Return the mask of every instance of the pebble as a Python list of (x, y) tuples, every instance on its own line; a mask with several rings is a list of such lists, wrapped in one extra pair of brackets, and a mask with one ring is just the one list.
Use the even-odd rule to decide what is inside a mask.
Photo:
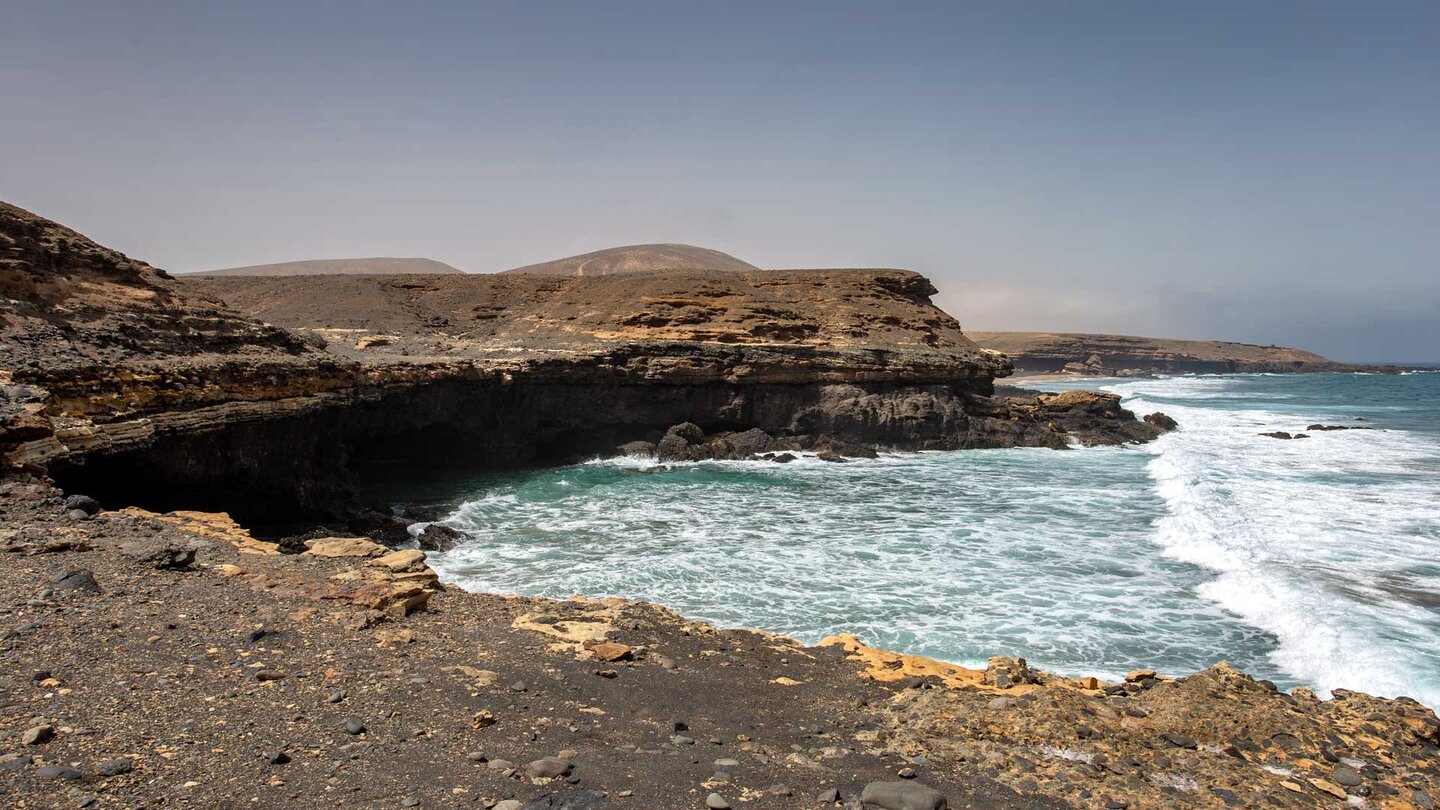
[(731, 758), (722, 758), (714, 761), (714, 765), (719, 768), (734, 768), (740, 765), (739, 761)]
[(282, 765), (291, 762), (291, 757), (286, 753), (282, 751), (278, 751), (269, 755), (267, 758), (268, 763), (274, 765)]
[(347, 693), (345, 690), (342, 690), (331, 693), (327, 698), (327, 703), (336, 704), (343, 701), (347, 697)]
[(101, 775), (111, 777), (130, 773), (133, 769), (133, 763), (128, 758), (118, 758), (102, 762), (96, 769)]
[(526, 774), (532, 778), (539, 778), (552, 779), (561, 777), (569, 773), (572, 767), (571, 763), (555, 757), (546, 757), (528, 763), (525, 767)]
[(511, 691), (522, 693), (528, 691), (528, 684), (523, 681), (519, 681), (512, 683), (509, 687)]
[(486, 755), (480, 751), (474, 751), (467, 754), (467, 759), (472, 762), (482, 763), (486, 761), (487, 759)]
[(17, 771), (29, 766), (33, 763), (33, 758), (29, 755), (24, 755), (11, 753), (0, 756), (0, 770)]
[(421, 804), (421, 800), (419, 796), (412, 794), (406, 797), (399, 803), (404, 807), (417, 807)]
[(672, 735), (671, 742), (676, 745), (694, 745), (694, 739), (684, 735)]
[(913, 768), (906, 767), (901, 769), (897, 772), (897, 776), (903, 779), (912, 779), (916, 777), (916, 773)]
[(21, 737), (21, 742), (26, 745), (38, 745), (47, 742), (53, 738), (55, 734), (55, 730), (53, 726), (45, 725), (39, 725), (26, 730)]
[(492, 810), (522, 810), (523, 805), (520, 801), (511, 799), (503, 800), (495, 804)]
[(1198, 748), (1198, 742), (1187, 736), (1173, 732), (1166, 732), (1161, 735), (1164, 740), (1170, 744), (1177, 747), (1187, 749), (1194, 749)]
[(1335, 782), (1343, 786), (1352, 787), (1360, 785), (1362, 780), (1358, 772), (1353, 768), (1347, 765), (1337, 765), (1332, 774)]
[(490, 769), (503, 771), (512, 769), (515, 767), (513, 763), (504, 759), (492, 759), (487, 762), (487, 765)]
[(817, 797), (817, 803), (822, 804), (832, 804), (841, 801), (841, 795), (839, 789), (831, 788), (821, 792)]
[(728, 810), (732, 807), (725, 798), (718, 793), (712, 792), (707, 797), (705, 806), (711, 810)]
[(366, 726), (363, 722), (356, 718), (347, 718), (343, 724), (344, 731), (348, 734), (353, 735), (358, 735), (366, 731)]

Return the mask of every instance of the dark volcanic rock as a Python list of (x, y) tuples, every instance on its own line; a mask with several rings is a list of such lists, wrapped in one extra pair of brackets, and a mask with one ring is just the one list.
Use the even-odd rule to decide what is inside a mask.
[(93, 594), (98, 594), (103, 591), (91, 572), (85, 569), (68, 569), (57, 574), (51, 581), (51, 588), (57, 592), (74, 591)]
[(1145, 416), (1143, 421), (1167, 431), (1173, 431), (1179, 428), (1178, 423), (1172, 418), (1162, 412), (1155, 412)]

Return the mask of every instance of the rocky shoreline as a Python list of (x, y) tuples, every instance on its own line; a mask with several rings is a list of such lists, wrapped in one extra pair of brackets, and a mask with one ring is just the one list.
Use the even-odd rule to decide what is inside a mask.
[(662, 272), (598, 278), (427, 276), (176, 279), (33, 214), (0, 202), (0, 554), (0, 791), (13, 807), (483, 807), (487, 808), (964, 807), (1372, 806), (1430, 808), (1439, 785), (1440, 723), (1418, 702), (1341, 692), (1324, 702), (1302, 689), (1286, 694), (1222, 665), (1179, 679), (1138, 671), (1121, 684), (1053, 676), (1006, 657), (979, 671), (873, 649), (843, 635), (812, 648), (766, 633), (696, 624), (654, 605), (611, 600), (544, 600), (462, 592), (438, 582), (423, 553), (375, 542), (405, 536), (406, 523), (358, 497), (364, 479), (463, 459), (493, 470), (629, 451), (672, 461), (741, 457), (772, 464), (801, 449), (838, 463), (882, 451), (1145, 442), (1176, 426), (1161, 413), (1138, 419), (1112, 395), (1076, 391), (1052, 395), (995, 386), (1011, 370), (1005, 356), (979, 348), (930, 299), (930, 282), (907, 271)]
[(1440, 785), (1440, 724), (1432, 711), (1409, 699), (1388, 700), (1340, 691), (1324, 702), (1301, 688), (1287, 694), (1223, 665), (1180, 678), (1137, 671), (1120, 683), (1056, 677), (1003, 657), (979, 671), (873, 649), (842, 635), (810, 648), (783, 637), (694, 623), (654, 605), (616, 600), (551, 600), (469, 593), (440, 584), (417, 550), (396, 552), (362, 538), (312, 538), (302, 554), (254, 538), (222, 514), (106, 511), (36, 480), (0, 485), (3, 626), (0, 653), (0, 791), (13, 807), (295, 806), (548, 808), (859, 807), (1431, 807)]

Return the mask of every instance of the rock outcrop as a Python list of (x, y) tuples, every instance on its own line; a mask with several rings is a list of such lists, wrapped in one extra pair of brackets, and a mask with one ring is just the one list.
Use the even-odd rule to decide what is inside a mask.
[(739, 271), (754, 271), (758, 268), (731, 255), (712, 249), (676, 243), (634, 245), (610, 248), (560, 259), (514, 268), (504, 273), (561, 276), (596, 276), (664, 270)]
[[(171, 277), (40, 217), (9, 206), (0, 209), (3, 246), (0, 344), (7, 352), (0, 382), (0, 452), (9, 466), (41, 468), (115, 506), (226, 511), (246, 524), (296, 528), (326, 522), (352, 532), (403, 534), (404, 524), (361, 502), (352, 493), (367, 470), (409, 463), (502, 467), (553, 463), (607, 453), (637, 439), (658, 442), (671, 425), (693, 421), (706, 436), (769, 435), (775, 448), (948, 449), (1142, 441), (1162, 432), (1104, 399), (1086, 405), (994, 396), (993, 380), (1010, 371), (1004, 356), (978, 347), (930, 300), (935, 288), (921, 275), (899, 270), (783, 271), (684, 270), (567, 277), (543, 275), (344, 275)], [(717, 445), (707, 452), (746, 455)]]
[(1141, 376), (1157, 373), (1285, 373), (1351, 371), (1395, 371), (1399, 369), (1343, 363), (1300, 349), (1219, 341), (1183, 340), (1116, 335), (1019, 332), (972, 332), (967, 333), (980, 345), (1004, 353), (1011, 358), (1017, 373), (1063, 373), (1087, 376)]

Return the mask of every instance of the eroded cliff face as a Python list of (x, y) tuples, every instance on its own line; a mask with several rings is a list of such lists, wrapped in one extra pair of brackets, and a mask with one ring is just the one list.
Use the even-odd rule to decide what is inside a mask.
[(1094, 376), (1132, 376), (1155, 373), (1181, 374), (1186, 373), (1299, 373), (1373, 370), (1388, 371), (1396, 370), (1342, 363), (1302, 349), (1221, 341), (1171, 339), (1101, 334), (1017, 332), (973, 332), (969, 335), (982, 346), (1007, 354), (1019, 373), (1048, 373), (1063, 372)]
[(352, 493), (365, 473), (401, 465), (503, 467), (552, 463), (607, 453), (630, 441), (657, 441), (671, 425), (694, 422), (707, 435), (761, 429), (779, 446), (800, 449), (848, 444), (917, 450), (1143, 441), (1159, 433), (1099, 394), (1083, 404), (994, 395), (993, 380), (1010, 370), (1004, 356), (977, 347), (929, 298), (936, 291), (922, 275), (896, 270), (747, 272), (671, 271), (590, 278), (436, 275), (175, 279), (32, 213), (0, 207), (3, 366), (0, 370), (0, 450), (9, 466), (39, 469), (120, 505), (227, 510), (255, 524), (376, 518)]

